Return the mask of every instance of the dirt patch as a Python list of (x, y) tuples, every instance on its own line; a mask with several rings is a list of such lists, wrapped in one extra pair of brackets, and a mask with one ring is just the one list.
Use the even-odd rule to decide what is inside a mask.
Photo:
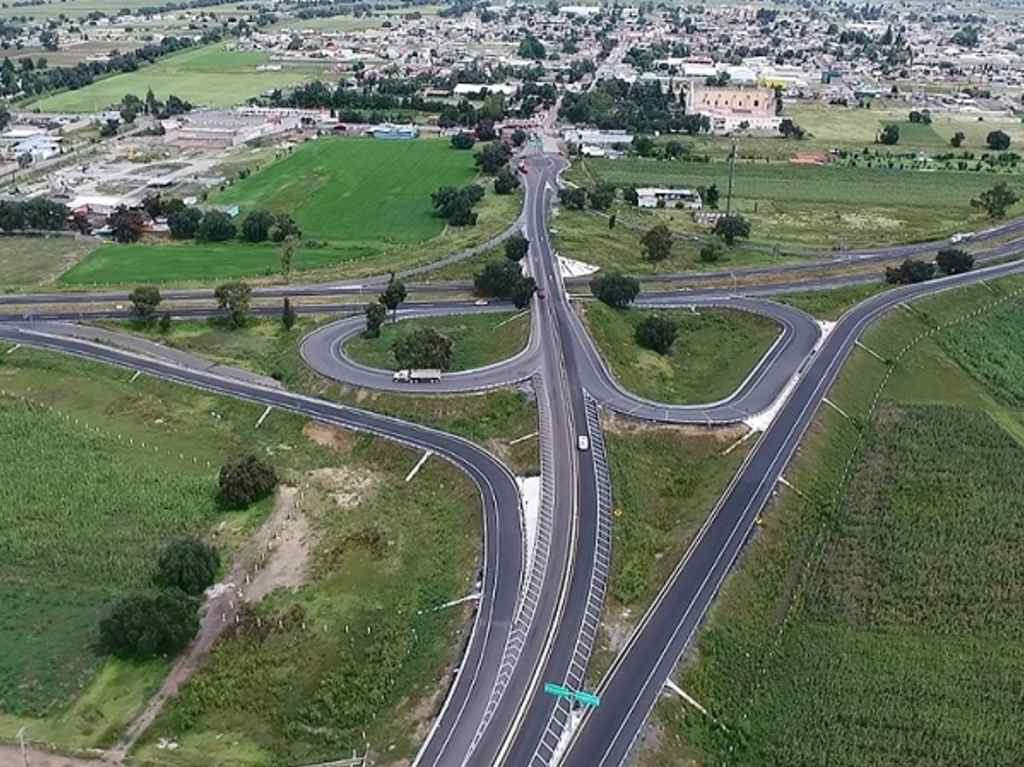
[(23, 767), (27, 764), (31, 767), (99, 767), (99, 765), (111, 765), (119, 764), (106, 757), (98, 755), (95, 759), (58, 755), (47, 751), (26, 747), (25, 758), (23, 759), (20, 747), (0, 745), (0, 767)]
[(334, 502), (338, 508), (345, 509), (354, 508), (373, 492), (380, 481), (379, 475), (365, 470), (356, 470), (345, 467), (333, 467), (313, 470), (307, 473), (307, 478), (325, 492)]
[(320, 422), (313, 421), (304, 426), (303, 435), (316, 444), (340, 451), (349, 451), (352, 447), (354, 436), (351, 432)]
[(307, 575), (310, 556), (316, 544), (316, 538), (305, 515), (298, 504), (299, 491), (295, 488), (282, 486), (278, 491), (273, 514), (268, 522), (274, 523), (264, 525), (251, 545), (250, 562), (265, 552), (264, 566), (255, 573), (244, 590), (243, 600), (248, 603), (257, 602), (276, 588), (296, 588), (304, 583)]
[(681, 438), (700, 437), (710, 437), (721, 443), (730, 444), (743, 437), (749, 432), (749, 428), (742, 423), (722, 426), (681, 425), (654, 424), (644, 421), (635, 420), (611, 413), (605, 413), (602, 417), (602, 424), (605, 430), (614, 434), (628, 434), (656, 430), (677, 435)]

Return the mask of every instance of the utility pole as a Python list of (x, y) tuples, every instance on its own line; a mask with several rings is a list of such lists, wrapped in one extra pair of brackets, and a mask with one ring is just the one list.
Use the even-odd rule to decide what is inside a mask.
[(733, 142), (729, 158), (730, 165), (729, 168), (729, 176), (727, 196), (727, 203), (726, 216), (731, 215), (731, 201), (733, 190), (733, 184), (736, 154), (736, 143)]

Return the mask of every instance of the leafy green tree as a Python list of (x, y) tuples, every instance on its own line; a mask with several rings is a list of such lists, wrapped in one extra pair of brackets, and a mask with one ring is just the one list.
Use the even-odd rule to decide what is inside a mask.
[(294, 238), (288, 238), (281, 243), (280, 260), (280, 264), (282, 276), (288, 281), (292, 268), (293, 259), (296, 246)]
[(634, 206), (638, 206), (638, 198), (637, 187), (632, 184), (623, 187), (623, 197), (624, 201)]
[(947, 275), (951, 275), (965, 273), (971, 270), (974, 265), (974, 256), (962, 249), (958, 248), (945, 248), (938, 251), (936, 258), (936, 264), (939, 270)]
[(403, 282), (396, 279), (393, 272), (385, 289), (378, 297), (379, 302), (392, 312), (393, 319), (397, 319), (397, 309), (402, 302), (404, 302), (407, 296), (407, 290)]
[(988, 147), (995, 151), (1003, 151), (1009, 149), (1011, 142), (1010, 136), (1002, 130), (996, 130), (988, 133), (986, 140)]
[(971, 200), (971, 207), (982, 209), (993, 219), (1002, 218), (1006, 216), (1008, 209), (1020, 201), (1020, 197), (1014, 190), (1010, 189), (1005, 181), (1000, 181), (990, 190), (980, 193), (978, 197)]
[(151, 322), (155, 316), (158, 307), (161, 301), (161, 295), (158, 287), (154, 286), (139, 286), (134, 289), (129, 296), (129, 301), (132, 303), (134, 312), (139, 319), (147, 323)]
[(719, 217), (712, 230), (715, 235), (719, 237), (730, 247), (734, 245), (737, 239), (745, 239), (749, 238), (751, 231), (751, 226), (749, 221), (742, 216), (737, 214), (733, 214)]
[(966, 137), (965, 133), (961, 131), (957, 131), (950, 140), (950, 145), (955, 148), (961, 147)]
[(297, 314), (288, 297), (285, 297), (282, 306), (281, 321), (284, 328), (289, 331), (292, 329), (296, 322), (297, 318)]
[(897, 267), (887, 267), (885, 273), (886, 282), (893, 284), (912, 284), (931, 280), (935, 272), (935, 263), (916, 259), (907, 259)]
[(614, 185), (606, 183), (600, 183), (594, 189), (590, 190), (588, 195), (591, 208), (595, 210), (607, 210), (614, 202), (616, 193), (616, 189)]
[(898, 125), (894, 124), (890, 124), (885, 126), (879, 134), (878, 139), (879, 143), (890, 146), (895, 145), (899, 142), (900, 136), (900, 131)]
[(99, 643), (104, 650), (118, 657), (142, 659), (163, 655), (173, 655), (183, 649), (197, 633), (199, 627), (198, 601), (178, 591), (162, 591), (155, 593), (135, 594), (122, 598), (99, 623)]
[(435, 368), (443, 370), (449, 369), (454, 351), (454, 344), (451, 338), (430, 327), (422, 327), (401, 336), (393, 342), (391, 349), (397, 363), (402, 368)]
[(666, 159), (676, 159), (687, 153), (687, 147), (681, 142), (675, 140), (671, 140), (665, 144), (663, 151)]
[(609, 230), (614, 230), (617, 220), (616, 214), (612, 213), (608, 219), (608, 226)]
[(490, 175), (496, 175), (501, 168), (506, 166), (511, 156), (511, 150), (507, 145), (499, 141), (493, 141), (483, 146), (485, 147), (476, 155), (475, 160), (476, 164), (483, 173)]
[(475, 128), (475, 134), (477, 139), (481, 141), (494, 141), (497, 137), (497, 133), (494, 126), (494, 121), (490, 119), (479, 119)]
[(242, 222), (240, 236), (243, 240), (254, 243), (264, 242), (268, 239), (271, 228), (275, 225), (276, 221), (275, 217), (270, 211), (262, 209), (257, 209), (249, 213)]
[(661, 314), (655, 314), (645, 317), (637, 326), (635, 332), (635, 339), (640, 346), (654, 351), (662, 355), (667, 354), (671, 349), (678, 335), (678, 327), (675, 321)]
[(372, 302), (367, 304), (364, 311), (366, 319), (366, 328), (363, 334), (364, 338), (375, 338), (380, 336), (380, 328), (386, 319), (387, 313), (387, 308), (379, 302)]
[(590, 290), (594, 297), (611, 307), (621, 309), (630, 305), (640, 292), (640, 285), (638, 280), (616, 271), (596, 274), (590, 281)]
[(488, 262), (481, 271), (474, 276), (474, 286), (477, 293), (481, 295), (498, 298), (513, 298), (517, 290), (523, 288), (522, 282), (524, 278), (518, 263), (505, 259)]
[(270, 228), (269, 235), (270, 239), (274, 242), (282, 242), (288, 239), (301, 239), (302, 233), (297, 224), (291, 216), (287, 214), (278, 214), (275, 219), (274, 225)]
[(519, 279), (513, 284), (510, 297), (517, 309), (524, 309), (528, 307), (537, 289), (536, 283), (533, 277), (525, 276), (520, 275)]
[(120, 205), (107, 217), (107, 224), (110, 228), (114, 240), (119, 243), (133, 243), (140, 240), (147, 224), (145, 214), (141, 211)]
[(665, 224), (657, 224), (645, 233), (641, 238), (641, 243), (644, 247), (647, 259), (654, 262), (665, 260), (671, 255), (673, 244), (673, 238), (671, 232)]
[(632, 141), (632, 150), (638, 155), (642, 157), (650, 157), (654, 155), (656, 151), (656, 147), (654, 141), (650, 136), (642, 135), (636, 135)]
[(523, 129), (518, 128), (513, 131), (511, 138), (513, 146), (517, 148), (522, 146), (527, 141), (528, 137), (527, 133)]
[(536, 60), (542, 60), (546, 58), (546, 51), (544, 45), (531, 33), (527, 33), (520, 43), (518, 50), (518, 55), (522, 58)]
[(203, 215), (202, 211), (196, 208), (185, 208), (181, 210), (173, 213), (168, 216), (168, 224), (171, 235), (174, 239), (189, 239), (194, 237), (203, 219)]
[(527, 256), (529, 251), (529, 241), (521, 232), (517, 232), (505, 240), (504, 247), (505, 257), (512, 261), (518, 262)]
[(159, 331), (165, 335), (170, 332), (172, 321), (171, 314), (168, 312), (164, 312), (159, 322)]
[(242, 281), (232, 281), (218, 286), (214, 293), (220, 309), (227, 312), (229, 320), (234, 327), (240, 327), (244, 325), (247, 319), (250, 306), (251, 288), (248, 284)]
[(154, 583), (159, 587), (169, 589), (177, 589), (191, 596), (197, 596), (212, 584), (220, 566), (220, 556), (215, 548), (195, 538), (188, 538), (174, 541), (168, 544), (158, 557)]
[(568, 209), (582, 210), (586, 207), (587, 197), (586, 189), (579, 187), (573, 188), (564, 188), (559, 190), (559, 199), (562, 206)]
[(210, 242), (224, 242), (235, 238), (237, 230), (232, 218), (225, 212), (217, 210), (208, 210), (204, 215), (195, 233), (195, 237), (199, 240)]
[(274, 468), (254, 455), (248, 454), (230, 460), (223, 465), (219, 474), (219, 499), (226, 508), (243, 508), (270, 495), (277, 488), (278, 478)]
[(804, 138), (806, 133), (804, 129), (799, 126), (790, 118), (785, 118), (780, 122), (779, 131), (783, 138), (801, 140)]
[(500, 169), (494, 182), (494, 190), (496, 194), (505, 195), (515, 192), (520, 187), (520, 181), (517, 175), (506, 168)]
[(719, 243), (711, 241), (702, 246), (699, 252), (699, 257), (702, 262), (707, 263), (714, 263), (720, 260), (722, 253), (722, 247)]
[(475, 137), (470, 133), (461, 130), (460, 132), (452, 136), (451, 141), (452, 147), (458, 150), (467, 150), (472, 149), (476, 142)]

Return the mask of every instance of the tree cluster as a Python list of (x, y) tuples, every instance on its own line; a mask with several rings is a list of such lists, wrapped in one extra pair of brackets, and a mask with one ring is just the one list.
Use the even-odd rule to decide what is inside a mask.
[(472, 209), (484, 196), (484, 189), (475, 183), (458, 189), (450, 186), (443, 186), (431, 195), (432, 204), (438, 215), (445, 219), (451, 226), (472, 226), (476, 224), (477, 215)]
[(430, 327), (421, 327), (401, 336), (392, 343), (391, 350), (397, 363), (400, 368), (432, 368), (449, 370), (454, 352), (454, 343), (451, 338)]
[(628, 276), (616, 271), (598, 273), (592, 278), (589, 285), (592, 295), (599, 300), (611, 307), (621, 309), (630, 305), (640, 292), (640, 284), (636, 278)]
[(936, 267), (933, 262), (908, 258), (897, 267), (887, 267), (885, 273), (886, 282), (892, 284), (913, 284), (928, 281), (934, 276)]
[(44, 197), (37, 197), (22, 201), (0, 201), (0, 229), (6, 232), (26, 230), (35, 230), (58, 231), (63, 230), (66, 226), (69, 215), (69, 210), (64, 204), (50, 200)]
[(476, 154), (475, 161), (477, 167), (484, 173), (490, 175), (495, 175), (503, 168), (507, 166), (512, 154), (511, 148), (503, 142), (499, 141), (492, 141), (485, 145), (481, 151)]
[(642, 347), (656, 352), (662, 355), (668, 354), (672, 347), (678, 335), (678, 327), (676, 322), (664, 314), (652, 314), (641, 320), (636, 327), (634, 335), (637, 343)]
[(518, 262), (506, 259), (488, 262), (482, 270), (474, 276), (474, 286), (477, 293), (486, 296), (505, 299), (511, 299), (518, 308), (527, 308), (536, 289), (536, 282), (532, 277), (524, 276)]

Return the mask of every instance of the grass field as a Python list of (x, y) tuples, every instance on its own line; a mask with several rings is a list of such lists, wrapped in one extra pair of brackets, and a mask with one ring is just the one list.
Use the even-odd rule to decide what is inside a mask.
[(97, 81), (83, 88), (54, 94), (31, 103), (29, 108), (41, 111), (76, 112), (91, 112), (101, 110), (119, 102), (128, 93), (143, 98), (150, 87), (161, 100), (172, 94), (199, 106), (221, 107), (239, 104), (268, 90), (296, 84), (312, 77), (315, 70), (256, 71), (258, 66), (268, 62), (267, 53), (227, 51), (222, 44), (214, 44), (165, 57), (134, 72), (114, 75)]
[[(584, 316), (593, 338), (617, 381), (628, 391), (654, 401), (682, 404), (710, 402), (723, 398), (735, 391), (779, 335), (779, 329), (773, 322), (755, 315), (724, 310), (702, 310), (696, 313), (685, 310), (666, 310), (657, 312), (637, 309), (616, 310), (596, 301), (586, 304)], [(664, 356), (640, 347), (634, 339), (635, 329), (642, 319), (656, 313), (671, 317), (679, 323), (679, 334), (669, 354)]]
[(430, 327), (451, 338), (453, 342), (452, 372), (482, 367), (510, 358), (525, 348), (530, 332), (530, 319), (528, 314), (491, 313), (474, 315), (416, 319), (385, 324), (377, 338), (369, 339), (358, 337), (351, 339), (345, 346), (346, 353), (359, 363), (373, 367), (391, 370), (397, 366), (391, 348), (398, 339), (419, 328)]
[(790, 305), (802, 310), (820, 320), (835, 321), (849, 309), (870, 297), (891, 287), (882, 281), (825, 291), (792, 293), (771, 297), (771, 300)]
[[(725, 730), (675, 700), (663, 700), (655, 716), (658, 746), (639, 755), (642, 767), (665, 767), (690, 759), (704, 765), (928, 765), (956, 767), (964, 764), (1015, 765), (1024, 746), (1024, 736), (1017, 724), (1024, 656), (1020, 649), (1020, 595), (1015, 585), (1024, 543), (1017, 513), (1024, 467), (1020, 377), (1001, 375), (1024, 361), (1020, 328), (1024, 312), (1020, 297), (919, 341), (900, 359), (875, 411), (869, 410), (887, 366), (858, 349), (829, 396), (854, 419), (822, 409), (787, 477), (801, 495), (784, 489), (763, 520), (739, 570), (729, 579), (692, 656), (678, 675), (681, 687), (713, 711)], [(864, 343), (891, 359), (921, 333), (1020, 289), (1024, 283), (1017, 278), (943, 295), (883, 321), (868, 333)]]
[[(138, 667), (106, 662), (93, 676), (77, 674), (78, 657), (89, 659), (99, 596), (144, 580), (157, 541), (184, 528), (212, 533), (228, 553), (248, 537), (267, 503), (248, 513), (220, 513), (212, 506), (216, 469), (225, 456), (246, 450), (269, 456), (287, 481), (304, 487), (303, 508), (311, 524), (309, 577), (301, 590), (272, 594), (248, 616), (281, 617), (286, 628), (256, 641), (248, 621), (236, 636), (223, 642), (183, 699), (158, 723), (181, 737), (180, 751), (156, 751), (161, 764), (210, 764), (254, 764), (323, 760), (356, 732), (366, 730), (376, 748), (396, 744), (378, 763), (407, 758), (422, 735), (423, 718), (459, 645), (458, 633), (469, 613), (456, 610), (416, 617), (415, 610), (463, 595), (475, 575), (479, 540), (479, 497), (469, 481), (445, 462), (429, 460), (413, 483), (401, 481), (419, 457), (382, 440), (323, 430), (315, 439), (305, 419), (275, 411), (257, 430), (253, 428), (263, 408), (142, 377), (129, 384), (129, 372), (21, 348), (0, 363), (0, 387), (71, 415), (71, 424), (43, 409), (31, 423), (0, 406), (0, 430), (8, 447), (21, 446), (4, 460), (20, 474), (1, 488), (8, 514), (0, 578), (4, 617), (0, 625), (0, 738), (10, 739), (27, 723), (31, 739), (75, 748), (107, 744), (159, 682), (167, 667), (164, 660)], [(247, 345), (268, 353), (281, 338), (262, 329)], [(479, 435), (494, 425), (497, 412), (474, 425)], [(319, 717), (329, 718), (312, 734), (300, 726)], [(300, 631), (293, 618), (302, 613), (312, 630)], [(342, 713), (335, 701), (361, 701)], [(501, 406), (493, 399), (481, 406), (496, 412)], [(240, 339), (230, 350), (243, 354)]]
[(70, 237), (0, 237), (0, 287), (42, 284), (53, 282), (65, 271), (95, 249), (95, 243), (78, 241)]
[[(890, 242), (919, 240), (989, 225), (988, 219), (970, 206), (970, 199), (1002, 179), (1020, 187), (1017, 178), (983, 172), (935, 171), (929, 172), (880, 168), (828, 166), (800, 166), (777, 162), (737, 162), (734, 185), (734, 209), (751, 220), (753, 240), (809, 247), (841, 248)], [(578, 176), (590, 176), (616, 184), (699, 187), (714, 184), (724, 193), (728, 186), (729, 165), (725, 162), (680, 162), (638, 159), (606, 160), (587, 160)], [(680, 220), (680, 226), (696, 232), (700, 230), (684, 211), (668, 212)]]
[[(77, 18), (96, 11), (115, 16), (123, 9), (153, 8), (152, 3), (147, 0), (46, 0), (46, 2), (38, 5), (22, 5), (8, 4), (0, 10), (0, 17), (25, 16), (34, 19), (43, 19), (62, 15), (72, 18)], [(215, 15), (240, 12), (240, 7), (234, 3), (203, 8), (204, 12)]]
[[(326, 138), (305, 143), (285, 158), (240, 181), (215, 197), (214, 202), (239, 204), (244, 212), (259, 207), (292, 214), (303, 231), (303, 240), (293, 258), (293, 271), (317, 278), (360, 277), (423, 264), (483, 242), (500, 232), (519, 215), (520, 196), (487, 194), (476, 207), (480, 219), (475, 227), (446, 227), (444, 221), (434, 215), (429, 196), (441, 185), (464, 185), (476, 176), (471, 153), (454, 151), (444, 141), (422, 140), (405, 142)], [(164, 242), (103, 246), (60, 278), (67, 285), (160, 283), (197, 284), (241, 277), (280, 281), (280, 247), (272, 244)]]

